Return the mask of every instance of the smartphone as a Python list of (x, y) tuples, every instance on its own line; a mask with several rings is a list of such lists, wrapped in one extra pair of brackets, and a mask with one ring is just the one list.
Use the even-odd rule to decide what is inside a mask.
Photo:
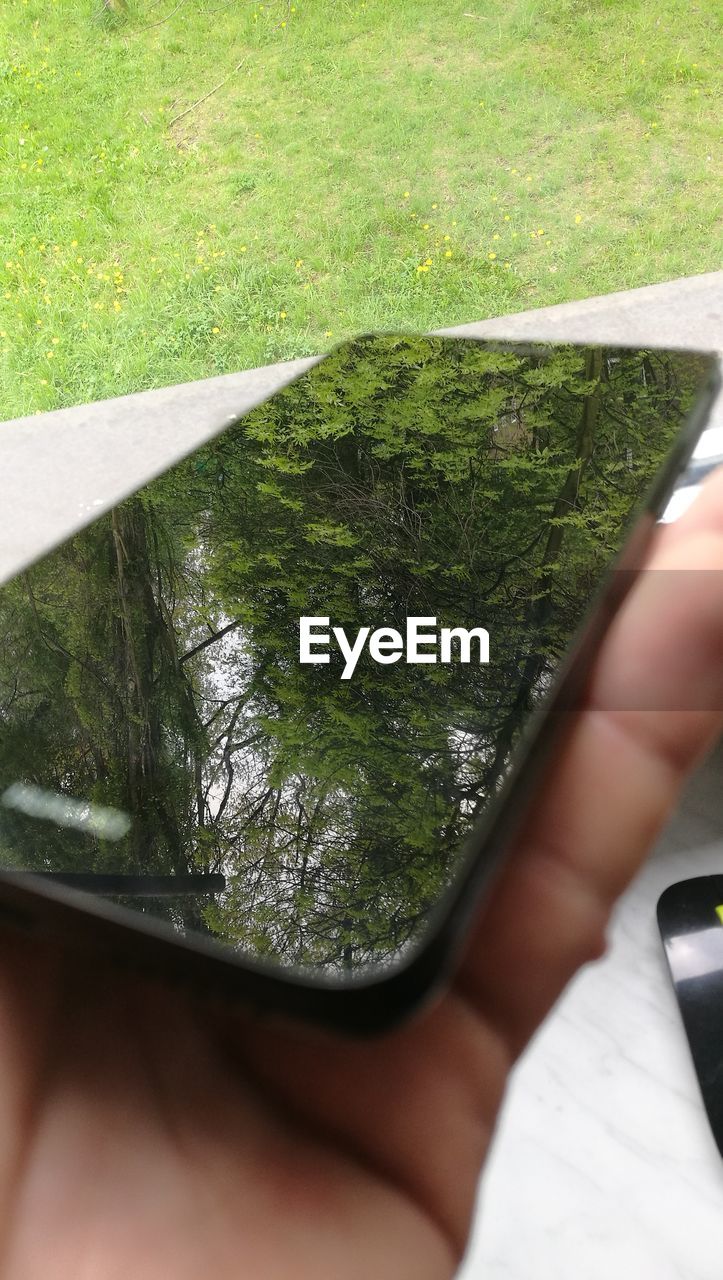
[(574, 716), (601, 639), (643, 559), (655, 522), (665, 516), (703, 431), (719, 380), (715, 358), (687, 352), (553, 345), (530, 347), (428, 336), (383, 335), (351, 341), (0, 588), (0, 923), (84, 949), (88, 963), (111, 961), (247, 1001), (262, 1013), (308, 1019), (348, 1031), (380, 1031), (409, 1013), (446, 981), (464, 934)]

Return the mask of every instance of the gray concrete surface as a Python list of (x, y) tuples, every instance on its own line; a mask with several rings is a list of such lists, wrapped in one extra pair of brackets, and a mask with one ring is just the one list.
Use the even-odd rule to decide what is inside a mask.
[[(118, 398), (3, 423), (0, 439), (4, 497), (0, 517), (0, 581), (217, 432), (231, 418), (246, 411), (314, 364), (314, 357)], [(556, 340), (723, 350), (723, 271), (476, 323), (441, 331), (447, 334), (527, 340)]]
[(464, 325), (440, 331), (449, 334), (485, 337), (495, 336), (523, 340), (553, 340), (629, 345), (645, 345), (696, 350), (723, 350), (723, 272), (715, 272), (650, 286)]

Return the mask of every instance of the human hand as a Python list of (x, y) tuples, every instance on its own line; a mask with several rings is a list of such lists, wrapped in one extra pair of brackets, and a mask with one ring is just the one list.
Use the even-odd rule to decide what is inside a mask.
[[(721, 714), (711, 711), (618, 711), (630, 687), (651, 707), (675, 687), (678, 706), (723, 706), (723, 595), (710, 591), (711, 576), (683, 573), (663, 629), (646, 577), (635, 587), (606, 642), (591, 686), (590, 699), (477, 922), (454, 984), (433, 1008), (394, 1034), (362, 1043), (255, 1023), (252, 1017), (212, 1011), (175, 991), (100, 970), (94, 975), (70, 954), (6, 935), (0, 940), (0, 1207), (2, 1280), (288, 1280), (442, 1280), (452, 1274), (465, 1243), (476, 1185), (510, 1066), (576, 969), (602, 953), (609, 910), (645, 856), (691, 767), (721, 729)], [(723, 570), (723, 475), (717, 476), (681, 523), (660, 531), (653, 568)]]

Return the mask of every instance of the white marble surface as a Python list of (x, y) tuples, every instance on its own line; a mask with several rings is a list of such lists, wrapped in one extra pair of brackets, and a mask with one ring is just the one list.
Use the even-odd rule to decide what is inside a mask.
[(618, 907), (610, 933), (610, 953), (578, 976), (520, 1063), (509, 1091), (492, 1154), (481, 1185), (476, 1230), (459, 1280), (682, 1280), (718, 1280), (723, 1273), (723, 1166), (707, 1124), (656, 925), (655, 906), (663, 888), (681, 878), (723, 871), (723, 750), (720, 746), (693, 780), (677, 814), (654, 853)]

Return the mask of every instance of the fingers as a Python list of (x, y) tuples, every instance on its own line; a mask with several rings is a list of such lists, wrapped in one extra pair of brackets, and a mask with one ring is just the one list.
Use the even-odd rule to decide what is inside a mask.
[(700, 504), (658, 543), (651, 566), (631, 592), (604, 645), (591, 686), (589, 708), (581, 714), (524, 825), (514, 853), (484, 909), (459, 978), (459, 985), (500, 1031), (514, 1053), (520, 1051), (578, 966), (602, 953), (610, 907), (637, 870), (674, 803), (688, 771), (721, 729), (723, 698), (723, 475), (707, 486)]

